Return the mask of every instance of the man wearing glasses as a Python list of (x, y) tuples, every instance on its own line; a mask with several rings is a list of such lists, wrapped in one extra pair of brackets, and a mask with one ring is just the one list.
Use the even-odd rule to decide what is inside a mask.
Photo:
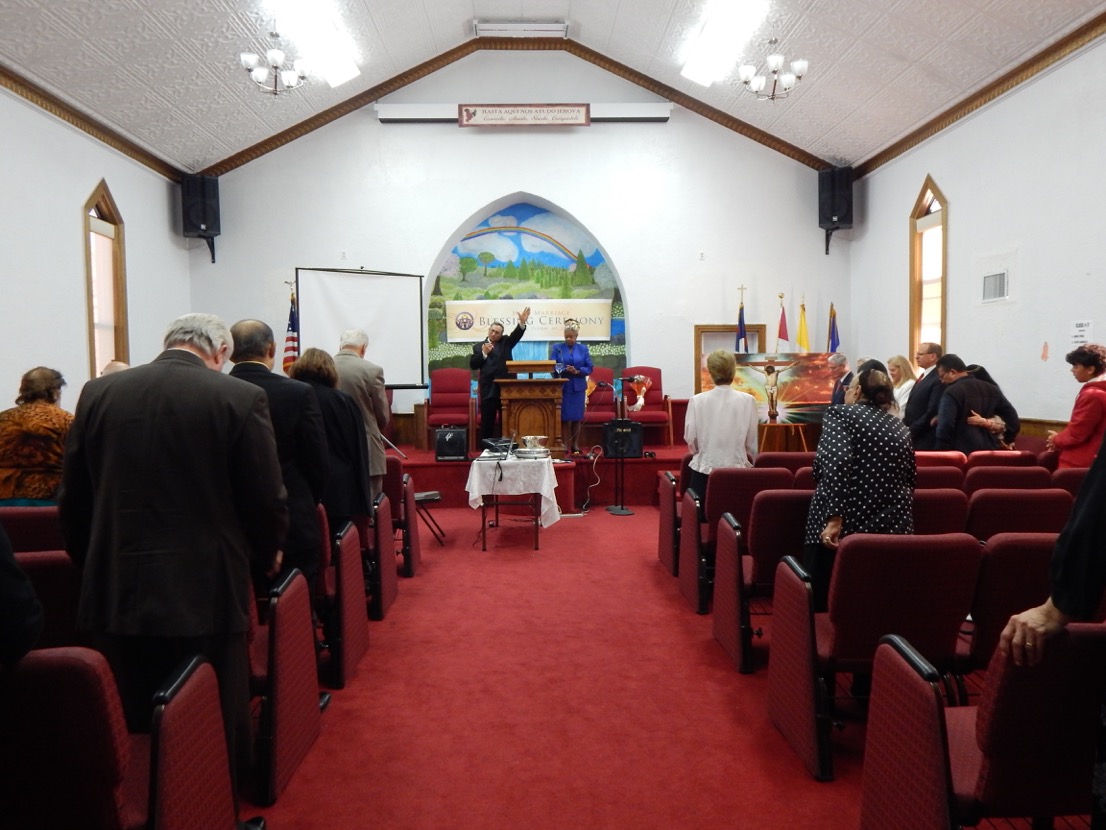
[(924, 371), (912, 389), (905, 408), (904, 421), (910, 430), (915, 450), (932, 450), (936, 448), (936, 435), (935, 426), (940, 400), (945, 388), (934, 369), (943, 352), (940, 344), (928, 343), (921, 343), (915, 356), (917, 365)]

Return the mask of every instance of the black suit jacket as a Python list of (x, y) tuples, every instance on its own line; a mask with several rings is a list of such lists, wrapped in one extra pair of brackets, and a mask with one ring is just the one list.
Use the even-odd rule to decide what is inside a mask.
[(946, 388), (939, 378), (935, 367), (921, 379), (916, 382), (910, 393), (904, 412), (904, 423), (909, 427), (914, 445), (916, 450), (936, 450), (936, 432), (932, 422), (937, 416), (941, 398)]
[(320, 537), (316, 506), (323, 497), (327, 483), (329, 462), (326, 432), (317, 398), (308, 384), (274, 373), (262, 363), (243, 362), (235, 365), (230, 372), (231, 377), (246, 381), (264, 390), (268, 399), (269, 411), (275, 435), (283, 482), (287, 491), (289, 516), (289, 529), (284, 546), (285, 554), (310, 552), (318, 557)]
[(470, 359), (470, 369), (479, 372), (478, 379), (479, 395), (482, 400), (499, 398), (499, 387), (494, 381), (498, 378), (505, 378), (509, 376), (506, 363), (513, 359), (513, 346), (517, 344), (525, 332), (525, 327), (517, 325), (510, 335), (502, 337), (489, 354), (485, 357), (482, 351), (483, 342), (475, 344)]
[[(313, 380), (306, 381), (316, 396), (321, 412), (326, 434), (329, 457), (329, 474), (322, 501), (329, 517), (346, 518), (359, 515), (370, 515), (372, 502), (368, 455), (368, 447), (363, 418), (359, 407), (350, 394)], [(331, 534), (341, 529), (331, 526)]]
[(845, 391), (850, 384), (853, 378), (853, 372), (850, 372), (835, 382), (831, 396), (831, 405), (840, 405), (845, 403)]
[(251, 562), (261, 570), (270, 566), (287, 530), (287, 506), (265, 393), (256, 387), (214, 371), (189, 351), (169, 349), (149, 364), (89, 381), (83, 388), (67, 443), (59, 505), (67, 549), (83, 572), (78, 624), (95, 633), (165, 637), (189, 637), (245, 633), (248, 628), (248, 603), (252, 601)]

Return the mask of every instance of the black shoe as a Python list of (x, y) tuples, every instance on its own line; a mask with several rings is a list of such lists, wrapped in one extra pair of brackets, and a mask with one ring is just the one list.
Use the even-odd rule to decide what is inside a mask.
[(266, 830), (266, 820), (262, 817), (253, 817), (253, 818), (243, 821), (238, 822), (239, 830)]

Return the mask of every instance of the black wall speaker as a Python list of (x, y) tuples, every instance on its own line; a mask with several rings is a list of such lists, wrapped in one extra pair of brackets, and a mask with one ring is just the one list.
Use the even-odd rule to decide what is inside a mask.
[(467, 430), (463, 427), (446, 427), (435, 430), (435, 445), (436, 461), (468, 461)]
[(628, 419), (615, 419), (603, 424), (603, 443), (605, 456), (609, 458), (640, 458), (643, 454), (642, 424)]
[(212, 238), (220, 235), (220, 219), (218, 178), (213, 176), (184, 175), (181, 183), (183, 236), (190, 237)]
[(852, 228), (853, 222), (853, 195), (852, 191), (854, 172), (852, 167), (829, 168), (819, 171), (819, 228), (829, 231)]

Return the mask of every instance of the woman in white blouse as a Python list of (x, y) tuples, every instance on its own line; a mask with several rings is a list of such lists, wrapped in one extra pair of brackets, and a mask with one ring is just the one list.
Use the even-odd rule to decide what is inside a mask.
[(916, 372), (906, 357), (902, 355), (896, 355), (888, 359), (887, 363), (891, 380), (894, 388), (894, 394), (898, 409), (897, 415), (901, 420), (910, 394), (916, 382)]
[(757, 453), (758, 413), (756, 399), (751, 395), (731, 388), (736, 369), (736, 363), (733, 353), (726, 350), (716, 350), (707, 357), (707, 368), (715, 385), (714, 389), (695, 395), (689, 402), (685, 420), (685, 441), (693, 455), (690, 465), (691, 473), (688, 486), (701, 496), (705, 496), (708, 475), (716, 468), (751, 467)]

